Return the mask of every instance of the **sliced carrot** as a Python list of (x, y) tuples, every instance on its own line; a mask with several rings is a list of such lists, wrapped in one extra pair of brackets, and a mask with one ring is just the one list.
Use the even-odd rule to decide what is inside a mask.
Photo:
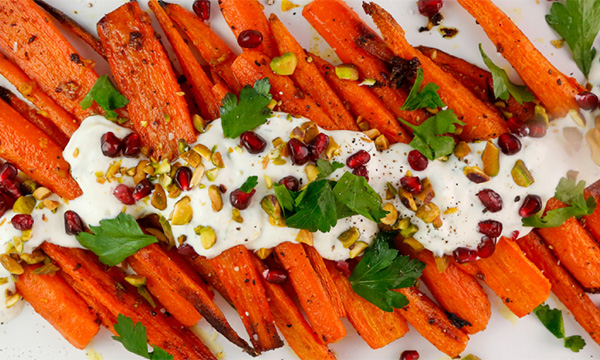
[(286, 76), (275, 75), (270, 67), (270, 59), (258, 51), (253, 51), (249, 50), (238, 56), (232, 65), (233, 70), (240, 83), (245, 84), (252, 85), (258, 80), (268, 77), (271, 85), (271, 93), (274, 99), (281, 102), (280, 109), (285, 112), (295, 115), (303, 116), (309, 119), (325, 129), (337, 129), (336, 125), (330, 117), (317, 105), (313, 99), (296, 86), (290, 78)]
[(346, 312), (342, 300), (332, 277), (326, 266), (325, 261), (314, 247), (309, 245), (303, 244), (304, 249), (311, 263), (313, 268), (319, 277), (324, 288), (328, 294), (331, 301), (339, 317), (346, 317)]
[(217, 274), (242, 320), (253, 344), (255, 349), (258, 353), (284, 346), (276, 330), (274, 320), (269, 308), (269, 304), (262, 281), (262, 276), (257, 270), (252, 260), (250, 252), (242, 245), (238, 245), (223, 252), (210, 260)]
[(557, 117), (564, 117), (572, 109), (580, 109), (573, 97), (584, 89), (573, 80), (567, 77), (552, 65), (534, 46), (531, 42), (511, 20), (511, 19), (490, 0), (458, 0), (459, 4), (467, 10), (477, 21), (485, 31), (497, 50), (514, 68), (524, 82), (549, 111), (553, 115)]
[[(581, 221), (582, 225), (586, 228), (596, 241), (599, 242), (600, 240), (600, 206), (596, 206), (596, 208), (592, 214), (583, 217)], [(600, 204), (600, 181), (596, 181), (596, 182), (587, 187), (584, 193), (585, 197), (593, 196), (597, 204)]]
[(317, 335), (326, 343), (330, 343), (338, 341), (346, 335), (346, 331), (331, 301), (318, 276), (314, 270), (301, 244), (297, 244), (286, 242), (277, 246), (274, 251), (277, 257), (289, 275), (289, 279), (297, 294), (301, 306), (304, 310), (307, 316), (309, 321)]
[(195, 133), (187, 105), (181, 94), (181, 89), (177, 81), (168, 57), (160, 42), (156, 37), (148, 14), (143, 12), (136, 2), (129, 2), (103, 17), (97, 24), (98, 32), (114, 77), (120, 90), (129, 100), (128, 111), (136, 131), (141, 135), (143, 145), (152, 149), (154, 157), (174, 158), (178, 156), (177, 141), (183, 139), (190, 143), (195, 142)]
[(221, 83), (217, 83), (213, 86), (212, 91), (215, 97), (218, 101), (220, 105), (222, 104), (222, 100), (223, 100), (227, 93), (232, 92), (226, 87)]
[(212, 291), (204, 280), (199, 274), (185, 259), (182, 255), (178, 253), (177, 249), (174, 247), (170, 249), (164, 249), (171, 261), (175, 262), (180, 269), (189, 277), (196, 283), (201, 286), (211, 299), (214, 299), (214, 292)]
[(185, 254), (184, 258), (188, 263), (210, 286), (216, 290), (230, 303), (232, 303), (230, 298), (223, 284), (219, 278), (214, 268), (210, 262), (206, 257), (198, 255), (194, 252), (193, 254)]

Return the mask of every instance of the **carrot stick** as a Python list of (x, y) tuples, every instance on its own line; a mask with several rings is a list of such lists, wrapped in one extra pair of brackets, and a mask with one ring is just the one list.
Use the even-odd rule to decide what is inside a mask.
[(79, 122), (53, 100), (42, 90), (38, 87), (36, 83), (32, 80), (20, 69), (7, 58), (0, 53), (0, 74), (6, 78), (23, 96), (37, 106), (41, 113), (48, 118), (65, 134), (70, 137), (74, 131), (79, 127)]
[(373, 3), (363, 3), (363, 7), (366, 13), (371, 16), (381, 32), (386, 42), (397, 56), (409, 60), (415, 58), (419, 60), (424, 76), (423, 87), (428, 83), (436, 83), (439, 87), (438, 93), (443, 102), (456, 113), (457, 117), (466, 123), (459, 136), (466, 141), (494, 138), (508, 131), (506, 123), (497, 112), (492, 111), (471, 92), (455, 79), (440, 68), (431, 60), (409, 44), (404, 37), (404, 31), (391, 15), (377, 4)]
[(155, 157), (174, 158), (178, 156), (177, 141), (183, 139), (190, 143), (195, 141), (195, 133), (186, 103), (181, 94), (181, 89), (177, 81), (169, 60), (151, 25), (149, 16), (141, 10), (137, 2), (129, 2), (103, 17), (97, 25), (99, 36), (106, 53), (111, 69), (120, 90), (129, 100), (128, 111), (136, 131), (141, 135), (143, 145), (153, 150)]
[(401, 316), (394, 312), (385, 312), (358, 295), (352, 290), (352, 286), (346, 277), (341, 274), (330, 261), (326, 261), (327, 269), (332, 277), (341, 297), (346, 310), (348, 319), (359, 334), (371, 348), (376, 349), (383, 347), (401, 337), (407, 333), (409, 329), (406, 320)]
[(307, 61), (308, 56), (307, 53), (290, 33), (275, 14), (271, 14), (269, 20), (271, 29), (277, 45), (280, 55), (289, 52), (294, 54), (297, 60), (297, 66), (294, 72), (291, 76), (294, 81), (303, 91), (314, 99), (318, 106), (323, 108), (326, 112), (336, 124), (338, 130), (358, 130), (358, 127), (352, 115), (346, 108), (340, 99), (329, 85), (314, 63)]
[(439, 350), (451, 357), (455, 358), (459, 356), (465, 348), (469, 339), (468, 335), (454, 326), (445, 313), (430, 299), (418, 289), (413, 287), (394, 290), (401, 293), (407, 297), (409, 304), (401, 309), (396, 309), (395, 312), (402, 315), (419, 333)]
[(170, 249), (164, 249), (171, 261), (172, 261), (189, 277), (196, 283), (201, 286), (211, 299), (214, 299), (214, 292), (209, 287), (202, 277), (198, 273), (185, 259), (182, 255), (178, 253), (176, 248), (174, 247)]
[(83, 299), (56, 274), (48, 275), (37, 275), (33, 273), (41, 264), (25, 266), (25, 272), (20, 276), (15, 284), (18, 291), (23, 297), (34, 309), (38, 313), (60, 332), (63, 337), (78, 349), (83, 349), (99, 331), (99, 326), (96, 322), (96, 316)]
[(346, 312), (342, 300), (332, 277), (326, 266), (325, 261), (314, 247), (309, 245), (303, 244), (304, 249), (310, 261), (313, 268), (317, 274), (324, 288), (328, 294), (332, 304), (334, 307), (339, 317), (346, 317)]
[(4, 101), (0, 101), (0, 150), (0, 157), (15, 164), (18, 168), (30, 177), (62, 197), (71, 200), (82, 194), (81, 190), (69, 172), (69, 164), (63, 159), (62, 148), (41, 130), (24, 118)]
[[(52, 22), (46, 13), (31, 0), (17, 0), (2, 3), (0, 10), (0, 50), (14, 63), (20, 68), (49, 96), (59, 105), (80, 121), (84, 119), (99, 109), (95, 106), (83, 111), (80, 104), (98, 78), (93, 66), (93, 62), (85, 60), (68, 42)], [(68, 136), (72, 133), (65, 131)]]
[(574, 96), (584, 89), (573, 80), (568, 78), (552, 65), (534, 46), (531, 42), (511, 20), (507, 15), (489, 0), (458, 0), (459, 4), (469, 12), (483, 28), (500, 53), (514, 68), (524, 82), (549, 111), (553, 115), (557, 117), (564, 117), (572, 109), (580, 109), (575, 101)]
[(255, 349), (258, 353), (284, 346), (275, 327), (273, 316), (269, 310), (269, 303), (261, 280), (262, 276), (253, 264), (250, 252), (242, 244), (221, 253), (210, 261), (242, 320), (253, 344)]
[[(597, 206), (593, 213), (582, 218), (581, 223), (597, 242), (600, 240), (600, 206)], [(600, 203), (600, 181), (596, 181), (596, 182), (587, 187), (584, 193), (585, 197), (593, 196), (597, 203)]]
[(222, 104), (222, 100), (223, 100), (227, 93), (232, 92), (226, 87), (221, 83), (217, 83), (213, 86), (212, 91), (220, 106)]
[(311, 97), (303, 93), (293, 82), (289, 77), (285, 76), (275, 75), (270, 68), (270, 59), (261, 53), (257, 51), (248, 50), (238, 56), (232, 65), (233, 70), (240, 83), (245, 84), (252, 85), (258, 80), (268, 77), (271, 85), (271, 93), (274, 99), (281, 102), (280, 110), (295, 115), (303, 116), (309, 119), (325, 129), (336, 129), (337, 127), (333, 121), (315, 102)]
[(219, 278), (214, 268), (210, 262), (206, 257), (198, 255), (194, 252), (193, 254), (185, 254), (183, 257), (187, 262), (212, 288), (216, 290), (231, 304), (232, 302), (223, 284)]
[(600, 344), (600, 311), (586, 294), (582, 288), (572, 276), (560, 265), (558, 260), (548, 248), (542, 238), (534, 231), (516, 241), (527, 256), (544, 274), (549, 280), (552, 285), (552, 291), (558, 298), (569, 310), (582, 327), (584, 328), (596, 343)]
[(325, 289), (324, 289), (318, 276), (312, 267), (308, 258), (301, 244), (297, 244), (286, 242), (277, 246), (274, 251), (277, 257), (289, 275), (289, 278), (297, 294), (300, 304), (304, 310), (316, 334), (326, 343), (330, 343), (335, 342), (342, 338), (346, 335), (346, 331)]

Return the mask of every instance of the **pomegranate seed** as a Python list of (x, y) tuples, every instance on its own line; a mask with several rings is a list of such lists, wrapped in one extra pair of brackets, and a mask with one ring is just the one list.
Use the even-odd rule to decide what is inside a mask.
[(265, 148), (267, 143), (261, 136), (252, 131), (247, 131), (242, 133), (240, 137), (240, 141), (241, 145), (245, 148), (252, 154), (257, 154), (262, 152)]
[(522, 217), (527, 217), (532, 216), (538, 213), (542, 208), (542, 201), (539, 195), (527, 195), (524, 200), (519, 210), (519, 215)]
[(82, 220), (76, 212), (69, 210), (64, 213), (64, 218), (65, 232), (70, 235), (78, 235), (79, 233), (84, 231), (84, 225)]
[(136, 186), (133, 191), (133, 197), (135, 201), (137, 201), (146, 197), (150, 195), (154, 187), (151, 182), (147, 179), (143, 179), (143, 180), (139, 182)]
[(8, 199), (6, 195), (0, 192), (0, 217), (3, 216), (6, 211), (9, 210), (12, 206), (10, 199)]
[(439, 12), (443, 5), (443, 1), (441, 0), (418, 0), (417, 4), (418, 6), (419, 13), (427, 17), (431, 17), (435, 15)]
[(513, 134), (506, 133), (501, 135), (498, 139), (498, 144), (502, 152), (507, 155), (512, 155), (518, 153), (521, 149), (522, 145), (520, 140)]
[(413, 194), (417, 194), (421, 192), (423, 188), (422, 183), (419, 177), (413, 176), (405, 176), (400, 179), (400, 183), (403, 188), (407, 191)]
[(501, 223), (497, 221), (493, 220), (485, 220), (478, 223), (478, 231), (483, 234), (490, 237), (495, 238), (496, 238), (501, 235), (503, 227)]
[(287, 190), (293, 191), (297, 191), (299, 189), (300, 183), (299, 185), (299, 180), (295, 177), (290, 175), (285, 177), (280, 180), (279, 179), (279, 184), (285, 186)]
[(131, 188), (124, 184), (120, 184), (116, 186), (116, 187), (113, 191), (113, 195), (120, 201), (124, 204), (127, 205), (131, 205), (135, 204), (135, 200), (133, 196), (133, 192)]
[(179, 188), (184, 191), (189, 191), (191, 188), (191, 181), (193, 174), (192, 170), (188, 167), (186, 166), (182, 166), (177, 169), (177, 170), (175, 174), (175, 181)]
[(337, 270), (341, 272), (344, 276), (349, 277), (351, 274), (350, 266), (349, 262), (348, 262), (344, 260), (339, 260), (341, 261), (337, 261), (334, 263)]
[(520, 137), (524, 137), (528, 135), (529, 133), (529, 129), (527, 125), (523, 122), (518, 120), (514, 117), (511, 117), (507, 122), (508, 127), (511, 132), (512, 133)]
[(115, 157), (119, 155), (121, 148), (122, 141), (112, 132), (108, 132), (103, 134), (101, 138), (101, 149), (104, 156), (109, 157)]
[(415, 350), (405, 350), (407, 351), (403, 351), (400, 356), (400, 360), (418, 360), (420, 357), (419, 353)]
[(599, 101), (597, 96), (591, 92), (587, 91), (583, 91), (576, 95), (575, 96), (575, 100), (581, 109), (590, 111), (594, 110), (598, 107)]
[(368, 170), (365, 166), (362, 166), (355, 168), (352, 173), (357, 176), (361, 176), (365, 178), (367, 181), (368, 183), (369, 179), (369, 175)]
[(236, 209), (242, 210), (246, 209), (249, 205), (252, 197), (257, 191), (253, 188), (249, 194), (245, 192), (240, 189), (236, 189), (230, 193), (230, 201), (233, 207), (238, 208)]
[(516, 230), (511, 233), (511, 238), (514, 242), (515, 241), (519, 238), (519, 234), (520, 234), (518, 230)]
[(477, 251), (464, 247), (459, 247), (453, 251), (453, 255), (455, 259), (458, 263), (463, 263), (472, 262), (476, 260), (478, 255)]
[(189, 256), (193, 259), (197, 257), (198, 255), (195, 251), (193, 247), (186, 243), (185, 243), (177, 248), (177, 253), (178, 253), (183, 256)]
[(310, 153), (306, 144), (301, 141), (294, 138), (289, 141), (287, 145), (289, 150), (292, 161), (295, 165), (304, 165), (308, 161), (310, 157)]
[(363, 150), (359, 150), (359, 151), (352, 155), (348, 157), (347, 162), (346, 160), (346, 165), (352, 169), (358, 168), (358, 167), (366, 165), (370, 160), (371, 159), (370, 155), (367, 151)]
[(320, 132), (308, 145), (311, 160), (315, 162), (319, 159), (321, 154), (326, 150), (329, 144), (329, 136)]
[(0, 167), (0, 181), (10, 180), (14, 180), (17, 176), (18, 172), (17, 168), (12, 163), (6, 162)]
[(23, 231), (29, 230), (33, 227), (34, 220), (32, 216), (28, 214), (16, 214), (11, 220), (11, 222), (14, 228), (18, 230)]
[(238, 37), (237, 40), (239, 46), (245, 48), (255, 48), (261, 45), (263, 40), (263, 36), (260, 32), (256, 30), (249, 29), (241, 32)]
[(500, 211), (503, 207), (503, 203), (502, 199), (500, 195), (494, 191), (490, 189), (482, 189), (478, 194), (479, 199), (487, 210), (493, 213)]
[(422, 171), (426, 169), (428, 165), (428, 159), (421, 153), (417, 150), (413, 150), (408, 153), (408, 162), (412, 169), (416, 171)]
[(192, 8), (195, 14), (202, 20), (206, 22), (210, 19), (210, 1), (208, 0), (197, 0), (193, 2)]
[(288, 277), (287, 273), (283, 270), (277, 269), (268, 269), (263, 272), (263, 276), (267, 282), (275, 284), (281, 284), (285, 283)]
[(123, 146), (122, 144), (123, 152), (124, 157), (134, 157), (138, 155), (141, 150), (141, 138), (139, 134), (135, 133), (131, 133), (123, 139)]
[(495, 239), (487, 236), (483, 236), (480, 243), (478, 245), (477, 249), (477, 253), (480, 258), (486, 258), (490, 256), (494, 253), (495, 249), (495, 245), (496, 243)]
[(546, 123), (542, 120), (533, 120), (526, 123), (528, 128), (530, 138), (531, 137), (536, 138), (540, 138), (545, 136), (547, 131), (547, 127)]
[(14, 201), (16, 201), (20, 196), (21, 198), (22, 194), (19, 183), (18, 184), (15, 180), (7, 179), (1, 182), (0, 183), (0, 191), (7, 195)]

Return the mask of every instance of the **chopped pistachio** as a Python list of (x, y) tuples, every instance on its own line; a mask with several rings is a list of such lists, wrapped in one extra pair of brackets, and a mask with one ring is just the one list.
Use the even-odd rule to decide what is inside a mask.
[(58, 201), (51, 200), (49, 199), (45, 199), (42, 203), (44, 207), (52, 211), (56, 210), (60, 204)]
[(272, 163), (275, 165), (280, 166), (284, 165), (288, 162), (286, 160), (280, 157), (273, 159)]
[(264, 176), (265, 184), (267, 188), (267, 189), (271, 189), (273, 187), (273, 183), (270, 177), (269, 176), (265, 174)]
[(206, 171), (206, 176), (209, 181), (215, 181), (218, 173), (219, 169), (220, 168), (216, 167), (210, 170)]
[(31, 214), (35, 206), (36, 202), (35, 198), (31, 196), (22, 196), (17, 199), (13, 205), (13, 211), (18, 214)]
[(384, 218), (380, 219), (381, 223), (385, 224), (386, 225), (391, 225), (395, 224), (398, 218), (398, 212), (394, 205), (390, 203), (385, 203), (382, 208), (383, 210), (388, 212)]
[(197, 132), (198, 131), (200, 133), (204, 133), (205, 131), (206, 122), (205, 121), (202, 117), (197, 114), (194, 114), (192, 117), (193, 125)]
[(0, 254), (0, 265), (1, 265), (10, 273), (16, 275), (20, 275), (24, 273), (24, 270), (20, 263), (8, 254)]
[(144, 299), (145, 299), (152, 308), (156, 308), (156, 304), (151, 294), (147, 291), (146, 287), (142, 286), (137, 288), (138, 294)]
[(417, 252), (423, 251), (425, 248), (420, 242), (412, 237), (408, 237), (403, 240), (404, 243), (408, 245), (414, 250)]
[(281, 207), (275, 195), (266, 195), (261, 201), (261, 206), (265, 213), (274, 219), (278, 223), (283, 220), (282, 212)]
[(483, 172), (491, 177), (498, 175), (500, 166), (499, 161), (499, 149), (492, 141), (488, 141), (484, 150), (482, 154)]
[(349, 229), (343, 232), (337, 237), (338, 239), (342, 244), (344, 248), (349, 248), (359, 239), (361, 235), (359, 230), (355, 227), (350, 227)]
[(516, 162), (512, 170), (511, 171), (511, 175), (513, 179), (517, 185), (523, 187), (527, 187), (532, 184), (533, 184), (535, 180), (530, 172), (527, 168), (523, 161), (519, 159)]
[(428, 178), (426, 178), (422, 180), (422, 190), (419, 194), (415, 194), (416, 201), (418, 201), (420, 205), (421, 204), (426, 204), (430, 202), (435, 196), (435, 193), (432, 185)]
[(209, 148), (202, 144), (198, 144), (193, 147), (193, 150), (199, 153), (206, 161), (210, 161), (211, 159), (212, 152), (211, 151)]
[(299, 243), (303, 243), (308, 245), (313, 246), (314, 242), (313, 241), (313, 233), (307, 230), (303, 229), (298, 232), (298, 233), (295, 240)]
[(385, 135), (379, 135), (375, 140), (375, 145), (378, 151), (383, 151), (389, 149), (390, 143), (388, 139)]
[(191, 166), (195, 168), (196, 167), (201, 164), (202, 160), (201, 155), (197, 152), (192, 150), (188, 150), (180, 155), (181, 158), (185, 161)]
[(152, 166), (153, 166), (155, 170), (154, 174), (158, 175), (163, 174), (169, 174), (171, 171), (171, 165), (167, 159), (163, 159), (160, 163), (153, 163)]
[(185, 140), (186, 139), (179, 139), (177, 142), (177, 143), (179, 154), (182, 154), (188, 151), (189, 150), (189, 146)]
[(349, 255), (351, 259), (355, 258), (361, 254), (368, 246), (369, 245), (365, 242), (361, 241), (357, 241), (349, 248), (350, 252)]
[(167, 207), (167, 199), (166, 194), (163, 187), (159, 184), (158, 183), (154, 185), (154, 191), (151, 198), (151, 205), (155, 208), (159, 210), (165, 210)]
[(213, 152), (211, 156), (211, 162), (218, 168), (224, 168), (224, 164), (221, 153), (219, 152)]
[(435, 255), (434, 259), (436, 266), (438, 272), (441, 273), (445, 272), (450, 263), (450, 260), (448, 256), (444, 255), (440, 257), (436, 256)]
[(53, 274), (59, 271), (60, 269), (59, 267), (55, 265), (51, 262), (50, 262), (38, 268), (33, 271), (33, 274), (38, 275), (48, 275)]
[(243, 223), (244, 220), (239, 209), (234, 208), (233, 210), (232, 208), (232, 218), (235, 222), (242, 223)]
[(416, 216), (422, 220), (426, 223), (433, 223), (435, 219), (439, 217), (440, 215), (440, 211), (439, 207), (435, 204), (431, 202), (430, 203), (422, 205), (417, 209)]
[(456, 157), (460, 159), (461, 158), (463, 158), (468, 155), (471, 151), (470, 146), (464, 141), (460, 141), (456, 146), (453, 152)]
[(409, 192), (400, 187), (399, 189), (398, 187), (398, 195), (403, 205), (407, 208), (413, 211), (417, 211), (417, 206), (413, 196), (414, 195)]
[(268, 108), (272, 110), (273, 110), (277, 104), (277, 101), (273, 99), (271, 99), (267, 105), (267, 109)]
[(485, 173), (477, 166), (466, 166), (463, 170), (463, 172), (468, 179), (473, 182), (477, 183), (481, 183), (486, 182), (490, 180), (490, 176), (489, 176)]
[(406, 239), (412, 237), (419, 229), (416, 225), (409, 222), (407, 228), (403, 229), (401, 229), (400, 234)]
[(182, 191), (179, 187), (174, 184), (172, 184), (167, 188), (168, 192), (168, 197), (173, 199), (177, 198), (181, 195)]
[(190, 180), (190, 187), (194, 187), (199, 184), (204, 174), (205, 170), (204, 166), (200, 163), (194, 170), (192, 176)]
[(304, 130), (305, 134), (303, 141), (308, 144), (309, 143), (315, 138), (319, 135), (320, 132), (317, 126), (314, 122), (308, 121), (300, 125), (300, 127)]
[(334, 156), (339, 155), (340, 151), (341, 153), (340, 147), (335, 141), (333, 137), (331, 135), (329, 139), (329, 144), (325, 151), (325, 156), (327, 160), (329, 160)]
[(362, 132), (369, 138), (369, 139), (374, 140), (381, 135), (380, 131), (378, 129), (374, 128), (372, 129), (370, 129)]
[(11, 295), (6, 298), (6, 308), (10, 308), (16, 304), (21, 298), (21, 295), (18, 293), (16, 293)]
[(203, 248), (207, 250), (213, 247), (216, 242), (217, 239), (216, 234), (213, 228), (209, 226), (199, 226), (194, 229), (197, 235), (199, 235)]
[(340, 65), (335, 67), (335, 73), (338, 78), (344, 80), (350, 80), (355, 81), (359, 79), (359, 74), (358, 69), (355, 65), (349, 64), (342, 64)]
[(391, 182), (387, 182), (386, 185), (386, 200), (390, 200), (395, 198), (398, 194), (398, 192), (397, 190)]
[(275, 74), (279, 75), (288, 76), (293, 74), (296, 68), (298, 61), (294, 53), (292, 52), (288, 52), (278, 57), (275, 57), (271, 60), (270, 65), (271, 69)]
[(129, 275), (125, 277), (125, 281), (131, 285), (135, 287), (138, 287), (145, 286), (147, 282), (147, 278), (143, 276), (135, 275)]
[(316, 165), (312, 164), (308, 164), (304, 169), (307, 176), (309, 182), (316, 180), (316, 179), (320, 173)]
[(172, 225), (185, 225), (189, 223), (192, 219), (193, 215), (193, 210), (190, 204), (192, 200), (187, 196), (186, 196), (180, 200), (176, 203), (174, 207), (173, 216), (171, 221)]
[(39, 263), (45, 260), (46, 258), (44, 254), (39, 249), (35, 249), (31, 254), (24, 253), (20, 255), (20, 259), (26, 263), (31, 265)]
[(209, 198), (210, 198), (213, 211), (217, 212), (221, 211), (223, 207), (223, 203), (221, 191), (217, 185), (210, 185), (208, 191)]
[(8, 278), (6, 277), (0, 277), (0, 285), (3, 285), (8, 283)]
[(600, 166), (600, 129), (596, 127), (592, 128), (586, 133), (585, 138), (591, 150), (591, 158), (596, 164)]
[(273, 250), (272, 249), (262, 248), (261, 248), (257, 250), (256, 249), (255, 253), (261, 260), (265, 260), (271, 254)]

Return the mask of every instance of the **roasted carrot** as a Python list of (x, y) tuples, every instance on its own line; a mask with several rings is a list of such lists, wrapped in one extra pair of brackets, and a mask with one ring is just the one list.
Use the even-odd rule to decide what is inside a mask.
[(223, 100), (227, 93), (232, 92), (226, 87), (221, 83), (217, 83), (213, 86), (212, 91), (215, 97), (218, 101), (219, 105), (221, 105)]
[(418, 289), (412, 287), (395, 290), (401, 293), (407, 297), (409, 304), (401, 309), (396, 309), (395, 312), (403, 316), (419, 333), (439, 350), (451, 357), (455, 358), (459, 356), (465, 348), (469, 339), (468, 335), (454, 326), (442, 309), (441, 309), (430, 299)]
[(181, 95), (181, 90), (164, 49), (156, 37), (148, 14), (144, 13), (136, 2), (129, 2), (103, 17), (97, 24), (98, 32), (114, 77), (120, 90), (129, 100), (128, 111), (136, 131), (141, 135), (143, 145), (152, 150), (155, 157), (174, 158), (178, 156), (177, 141), (183, 139), (190, 143), (195, 141), (195, 133), (186, 102)]
[(232, 303), (223, 284), (219, 278), (214, 268), (210, 262), (206, 257), (199, 255), (194, 252), (191, 254), (187, 253), (183, 255), (184, 258), (187, 262), (212, 288), (216, 290), (230, 303)]
[(380, 348), (405, 335), (409, 329), (406, 320), (398, 314), (394, 312), (385, 312), (358, 295), (352, 290), (352, 286), (346, 277), (341, 274), (330, 261), (326, 261), (326, 267), (332, 277), (341, 297), (347, 313), (347, 317), (349, 321), (359, 334), (371, 348), (376, 349)]
[(271, 93), (274, 99), (281, 102), (280, 109), (285, 112), (295, 115), (300, 115), (309, 119), (325, 129), (336, 129), (337, 127), (331, 118), (317, 105), (313, 99), (296, 86), (290, 78), (286, 76), (275, 75), (269, 65), (270, 59), (261, 53), (257, 51), (248, 50), (237, 57), (232, 66), (235, 75), (242, 84), (247, 84), (252, 85), (258, 80), (268, 77), (271, 85)]
[(383, 35), (384, 39), (394, 53), (401, 58), (408, 60), (415, 58), (419, 60), (424, 76), (423, 85), (435, 82), (439, 87), (438, 93), (443, 102), (451, 109), (453, 109), (458, 118), (466, 123), (459, 136), (466, 141), (494, 138), (508, 131), (506, 123), (496, 111), (492, 111), (470, 91), (459, 82), (440, 68), (431, 60), (409, 44), (404, 37), (404, 31), (392, 16), (380, 6), (374, 3), (363, 3), (364, 11), (371, 16)]
[(552, 285), (552, 291), (558, 298), (569, 310), (582, 327), (584, 328), (596, 343), (600, 344), (600, 310), (585, 293), (584, 290), (572, 276), (560, 265), (559, 261), (548, 248), (542, 238), (534, 231), (516, 241), (527, 256), (544, 274), (549, 280)]
[(277, 257), (289, 275), (289, 279), (297, 294), (301, 306), (304, 310), (307, 316), (309, 321), (317, 335), (326, 343), (330, 343), (338, 341), (346, 335), (346, 331), (327, 293), (312, 266), (301, 244), (297, 244), (286, 242), (277, 246), (274, 251)]
[[(593, 213), (587, 216), (584, 216), (581, 221), (582, 225), (586, 228), (595, 240), (598, 242), (600, 241), (600, 206), (597, 206)], [(600, 180), (587, 187), (584, 193), (585, 197), (593, 196), (597, 203), (600, 203)]]
[(324, 260), (314, 247), (306, 244), (303, 244), (304, 249), (311, 263), (313, 268), (319, 277), (324, 288), (328, 294), (332, 304), (334, 307), (339, 317), (346, 317), (346, 312), (341, 297), (329, 271), (328, 271)]
[(499, 9), (491, 0), (458, 0), (459, 4), (469, 12), (482, 27), (498, 51), (514, 68), (524, 82), (549, 111), (553, 115), (557, 117), (564, 117), (572, 109), (580, 109), (573, 97), (584, 89), (573, 80), (567, 77), (552, 65), (534, 46), (531, 42), (503, 11)]
[(196, 283), (201, 286), (211, 299), (214, 299), (214, 292), (209, 287), (206, 282), (199, 274), (185, 259), (182, 255), (178, 253), (177, 248), (174, 247), (170, 249), (165, 249), (165, 251), (169, 257), (171, 261), (175, 262), (180, 269), (189, 277)]
[(278, 348), (284, 346), (275, 327), (273, 316), (269, 309), (269, 305), (263, 284), (261, 280), (262, 275), (257, 270), (252, 260), (250, 252), (241, 244), (223, 252), (210, 260), (227, 293), (243, 322), (257, 353)]

